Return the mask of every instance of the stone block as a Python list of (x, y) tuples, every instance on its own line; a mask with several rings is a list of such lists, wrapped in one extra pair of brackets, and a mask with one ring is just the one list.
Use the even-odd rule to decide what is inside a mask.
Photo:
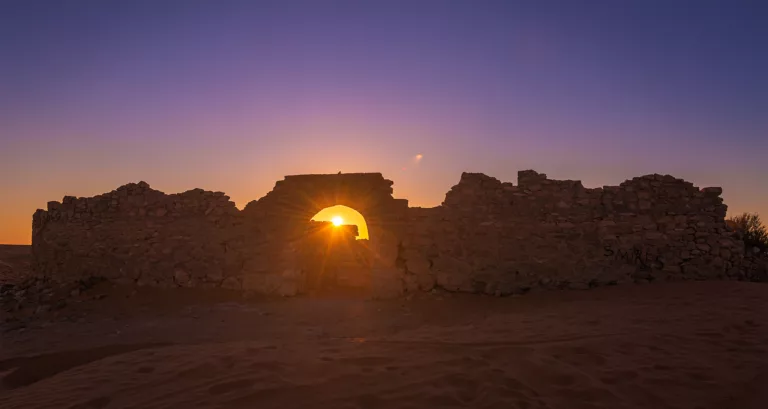
[(234, 290), (243, 290), (243, 285), (241, 277), (230, 276), (226, 278), (221, 282), (220, 286), (225, 289)]
[(721, 187), (707, 187), (700, 190), (707, 196), (718, 196), (722, 194), (723, 190)]
[(374, 267), (371, 271), (371, 297), (375, 299), (385, 299), (396, 298), (400, 296), (404, 293), (404, 275), (402, 271), (396, 268), (378, 268)]
[(471, 275), (472, 270), (470, 265), (463, 261), (447, 256), (443, 256), (435, 260), (433, 264), (433, 270), (435, 279), (437, 285), (449, 291), (466, 292), (473, 292), (474, 288)]

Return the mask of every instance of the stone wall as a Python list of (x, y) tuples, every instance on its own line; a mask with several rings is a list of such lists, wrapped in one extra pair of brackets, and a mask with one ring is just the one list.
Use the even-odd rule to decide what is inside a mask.
[[(274, 189), (259, 200), (248, 203), (242, 212), (246, 219), (262, 227), (262, 233), (267, 241), (277, 247), (269, 254), (278, 254), (280, 259), (258, 264), (264, 268), (271, 269), (277, 262), (284, 275), (301, 277), (303, 273), (296, 268), (297, 255), (304, 232), (304, 224), (321, 210), (334, 205), (343, 205), (353, 208), (362, 214), (366, 221), (370, 238), (367, 244), (371, 259), (371, 288), (375, 293), (388, 297), (402, 294), (402, 270), (397, 268), (398, 246), (404, 234), (408, 219), (408, 200), (393, 198), (392, 181), (386, 179), (379, 173), (355, 173), (330, 175), (302, 175), (286, 176), (284, 180), (277, 182)], [(246, 272), (250, 276), (256, 276)]]
[[(35, 273), (61, 281), (72, 281), (94, 276), (104, 277), (117, 282), (162, 287), (222, 287), (264, 293), (291, 295), (304, 291), (306, 271), (302, 270), (301, 250), (312, 216), (325, 207), (342, 204), (355, 208), (363, 214), (375, 239), (371, 240), (361, 249), (362, 243), (354, 244), (355, 252), (370, 252), (371, 274), (377, 276), (382, 285), (402, 287), (402, 271), (395, 268), (398, 244), (407, 214), (407, 201), (392, 198), (392, 182), (375, 173), (365, 174), (312, 175), (289, 176), (277, 182), (274, 189), (261, 199), (250, 203), (240, 212), (224, 193), (196, 190), (170, 195), (150, 188), (146, 182), (125, 185), (112, 192), (90, 198), (65, 197), (62, 202), (48, 202), (48, 210), (38, 210), (33, 217), (33, 256)], [(340, 229), (354, 232), (348, 226)]]
[(618, 186), (588, 189), (578, 181), (559, 181), (547, 179), (546, 175), (529, 170), (518, 172), (518, 186), (481, 174), (464, 173), (459, 183), (448, 192), (442, 206), (429, 209), (409, 209), (410, 223), (403, 244), (406, 273), (405, 280), (407, 290), (428, 290), (437, 287), (451, 291), (474, 292), (502, 295), (526, 292), (534, 288), (584, 288), (630, 281), (635, 282), (744, 278), (744, 246), (725, 225), (726, 206), (722, 203), (720, 188), (698, 188), (689, 183), (668, 175), (649, 175), (629, 180)]
[(114, 281), (164, 287), (177, 286), (221, 286), (226, 278), (239, 272), (242, 262), (232, 252), (228, 252), (228, 242), (234, 238), (243, 221), (239, 211), (224, 193), (197, 189), (178, 194), (167, 195), (151, 188), (144, 182), (123, 186), (112, 192), (90, 198), (64, 197), (63, 202), (48, 202), (48, 211), (38, 210), (33, 217), (33, 267), (36, 272), (63, 281), (70, 281), (92, 276), (102, 276)]
[(365, 258), (366, 282), (375, 294), (392, 297), (407, 291), (445, 290), (505, 295), (526, 292), (535, 288), (583, 288), (620, 283), (708, 279), (752, 279), (766, 275), (767, 262), (759, 256), (745, 253), (743, 243), (727, 226), (721, 188), (698, 188), (673, 176), (651, 175), (635, 178), (616, 186), (588, 189), (578, 181), (556, 181), (534, 171), (520, 171), (517, 186), (482, 174), (463, 173), (460, 182), (448, 192), (442, 205), (434, 208), (409, 208), (406, 200), (392, 198), (392, 183), (379, 173), (287, 176), (270, 193), (239, 211), (224, 193), (196, 190), (170, 195), (152, 189), (144, 182), (123, 186), (112, 192), (90, 198), (65, 197), (62, 202), (49, 202), (47, 210), (38, 210), (33, 217), (34, 272), (65, 282), (97, 275), (117, 282), (151, 286), (216, 287), (288, 295), (306, 292), (311, 268), (307, 262), (309, 220), (322, 208), (340, 204), (355, 208), (365, 217), (371, 240), (350, 243), (344, 256), (336, 257), (354, 273), (354, 258)]

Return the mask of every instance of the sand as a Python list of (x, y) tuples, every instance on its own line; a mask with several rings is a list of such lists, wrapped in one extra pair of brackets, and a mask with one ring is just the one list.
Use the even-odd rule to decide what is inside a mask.
[(747, 409), (768, 407), (765, 391), (768, 380), (768, 284), (729, 282), (692, 282), (530, 294), (513, 298), (429, 294), (409, 299), (378, 301), (349, 298), (311, 298), (243, 301), (226, 294), (202, 294), (191, 291), (143, 291), (136, 293), (101, 286), (80, 295), (65, 308), (22, 325), (3, 324), (0, 351), (0, 408), (441, 408), (445, 407), (578, 409), (583, 408), (702, 408)]

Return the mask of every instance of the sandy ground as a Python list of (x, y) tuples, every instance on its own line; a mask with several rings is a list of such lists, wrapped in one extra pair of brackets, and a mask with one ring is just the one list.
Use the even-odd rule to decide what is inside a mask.
[(768, 379), (768, 284), (730, 282), (704, 282), (604, 288), (595, 290), (542, 293), (510, 298), (433, 294), (393, 301), (321, 298), (242, 301), (223, 294), (200, 294), (190, 291), (143, 291), (135, 294), (122, 289), (96, 288), (83, 294), (65, 308), (23, 326), (3, 324), (0, 351), (0, 408), (441, 408), (445, 407), (578, 409), (583, 408), (768, 408)]
[[(584, 408), (662, 408), (762, 409), (768, 407), (768, 284), (731, 282), (694, 282), (603, 288), (594, 290), (535, 293), (523, 297), (503, 298), (438, 293), (391, 301), (373, 301), (345, 297), (245, 300), (231, 293), (115, 288), (103, 283), (69, 298), (64, 306), (18, 321), (6, 314), (0, 321), (0, 408), (446, 408), (450, 407), (579, 409)], [(0, 246), (0, 257), (10, 279), (28, 267), (23, 247)]]

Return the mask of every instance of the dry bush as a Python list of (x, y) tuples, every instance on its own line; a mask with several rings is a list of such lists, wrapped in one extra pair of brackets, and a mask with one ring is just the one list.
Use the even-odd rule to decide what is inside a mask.
[(748, 249), (755, 247), (759, 248), (764, 253), (768, 248), (768, 229), (761, 223), (760, 216), (756, 213), (743, 213), (743, 214), (729, 218), (728, 220), (735, 230), (739, 232)]

